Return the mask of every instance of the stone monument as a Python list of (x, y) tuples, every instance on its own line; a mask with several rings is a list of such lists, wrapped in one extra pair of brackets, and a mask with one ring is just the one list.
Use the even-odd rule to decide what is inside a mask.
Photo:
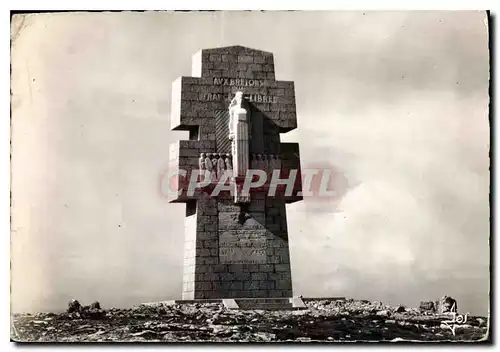
[[(275, 80), (273, 54), (240, 46), (219, 48), (199, 50), (193, 57), (191, 77), (180, 77), (172, 84), (171, 129), (189, 131), (189, 140), (182, 140), (170, 146), (170, 168), (180, 171), (174, 177), (175, 193), (169, 201), (186, 203), (183, 289), (182, 300), (233, 298), (269, 298), (292, 297), (292, 284), (285, 204), (301, 200), (300, 158), (298, 143), (280, 143), (280, 134), (297, 128), (294, 82)], [(242, 186), (248, 176), (247, 171), (253, 169), (261, 170), (270, 177), (264, 185), (245, 193)], [(190, 192), (189, 180), (195, 170), (208, 177), (209, 183), (202, 177), (196, 191)], [(279, 188), (273, 196), (269, 192), (269, 179), (274, 172), (279, 176), (277, 183), (286, 186), (287, 192)], [(213, 195), (218, 183), (227, 187), (218, 194)], [(295, 180), (288, 176), (296, 172)]]

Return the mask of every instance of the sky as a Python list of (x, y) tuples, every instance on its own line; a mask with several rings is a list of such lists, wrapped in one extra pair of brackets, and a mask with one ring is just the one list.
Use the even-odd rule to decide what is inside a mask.
[(184, 230), (184, 204), (169, 204), (158, 189), (159, 181), (168, 165), (170, 143), (187, 138), (187, 132), (170, 131), (171, 83), (179, 76), (191, 76), (191, 57), (198, 49), (240, 45), (274, 53), (276, 79), (295, 81), (298, 129), (282, 135), (282, 141), (299, 142), (303, 169), (315, 165), (332, 169), (339, 197), (330, 200), (308, 199), (287, 206), (294, 294), (308, 296), (343, 296), (417, 307), (421, 300), (436, 300), (446, 294), (457, 299), (459, 311), (487, 315), (489, 306), (489, 154), (488, 90), (489, 70), (487, 21), (485, 12), (226, 12), (66, 13), (17, 16), (12, 23), (12, 164), (11, 303), (13, 312), (63, 310), (72, 297), (87, 305), (98, 299), (103, 307), (127, 307), (144, 302), (177, 299), (181, 297)]

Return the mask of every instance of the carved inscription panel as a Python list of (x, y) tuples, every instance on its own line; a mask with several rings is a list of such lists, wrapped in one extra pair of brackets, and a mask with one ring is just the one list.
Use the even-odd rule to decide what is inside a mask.
[[(254, 79), (223, 78), (213, 78), (213, 86), (232, 86), (237, 87), (238, 90), (245, 91), (245, 87), (256, 88), (269, 86), (271, 81)], [(265, 103), (277, 103), (278, 99), (276, 96), (259, 94), (244, 94), (245, 98), (250, 102)], [(202, 95), (201, 98), (202, 101), (219, 101), (223, 100), (230, 101), (233, 97), (234, 94), (230, 93), (225, 94), (221, 93), (211, 93), (207, 92)]]
[(224, 232), (220, 232), (219, 243), (219, 263), (224, 264), (265, 264), (267, 256), (266, 247), (266, 238), (252, 238), (251, 235), (244, 235), (238, 236), (236, 231), (226, 231)]

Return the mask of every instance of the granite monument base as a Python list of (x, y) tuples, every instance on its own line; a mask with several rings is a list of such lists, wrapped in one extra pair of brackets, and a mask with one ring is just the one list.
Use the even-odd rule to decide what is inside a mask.
[(294, 310), (307, 309), (306, 302), (317, 301), (344, 301), (346, 297), (284, 297), (282, 298), (238, 298), (216, 299), (170, 300), (159, 302), (144, 303), (143, 306), (167, 306), (179, 304), (192, 304), (221, 303), (228, 309), (255, 310)]

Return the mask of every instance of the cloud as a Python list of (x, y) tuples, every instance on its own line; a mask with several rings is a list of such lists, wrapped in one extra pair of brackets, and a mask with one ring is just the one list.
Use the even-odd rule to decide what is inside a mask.
[[(302, 156), (306, 155), (309, 163), (327, 159), (357, 183), (355, 187), (346, 190), (341, 200), (328, 212), (323, 205), (321, 213), (312, 211), (314, 206), (290, 207), (289, 225), (297, 274), (295, 278), (297, 290), (339, 296), (346, 292), (375, 292), (370, 287), (378, 286), (378, 300), (390, 299), (416, 305), (421, 298), (447, 294), (464, 297), (461, 306), (465, 309), (477, 309), (486, 313), (488, 307), (484, 282), (488, 283), (489, 193), (487, 100), (474, 98), (462, 101), (453, 95), (428, 94), (421, 102), (416, 98), (400, 102), (390, 108), (383, 105), (371, 108), (369, 113), (363, 116), (351, 115), (346, 118), (332, 110), (332, 115), (308, 118), (329, 122), (322, 125), (307, 122), (306, 134), (300, 136), (310, 143), (302, 143)], [(418, 293), (408, 294), (407, 288), (418, 285)], [(482, 284), (466, 287), (466, 282), (480, 280)], [(313, 286), (317, 281), (326, 283), (323, 289)], [(345, 271), (357, 273), (347, 278), (342, 275)], [(348, 158), (337, 157), (349, 150)], [(309, 272), (316, 272), (314, 277), (309, 277)], [(328, 152), (314, 153), (319, 150)]]

